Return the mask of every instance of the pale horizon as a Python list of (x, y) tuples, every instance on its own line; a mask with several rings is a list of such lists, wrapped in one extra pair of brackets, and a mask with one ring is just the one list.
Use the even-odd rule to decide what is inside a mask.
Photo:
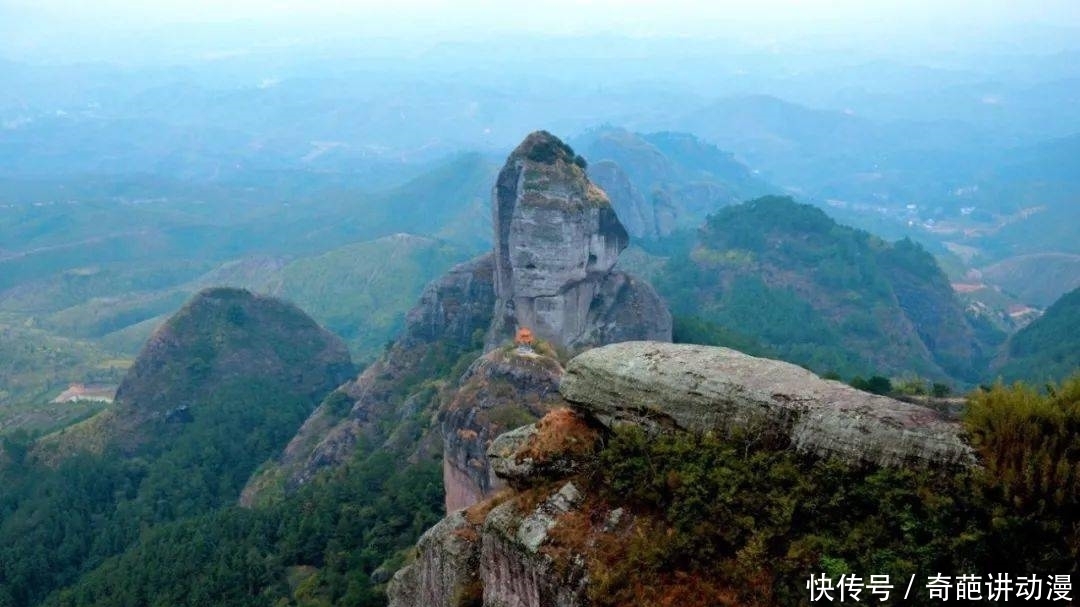
[(32, 62), (99, 61), (129, 63), (181, 62), (215, 52), (223, 53), (295, 46), (391, 43), (434, 44), (445, 41), (473, 41), (518, 36), (664, 38), (691, 38), (769, 50), (841, 50), (849, 48), (876, 55), (961, 52), (1050, 53), (1077, 48), (1072, 35), (1080, 26), (1080, 11), (1073, 2), (1059, 0), (1032, 5), (1006, 1), (919, 2), (889, 2), (764, 0), (753, 4), (688, 0), (657, 1), (565, 0), (512, 7), (493, 1), (404, 0), (391, 5), (366, 1), (264, 2), (241, 0), (224, 5), (208, 0), (154, 2), (152, 6), (129, 0), (104, 0), (85, 7), (63, 0), (6, 0), (0, 3), (0, 57)]

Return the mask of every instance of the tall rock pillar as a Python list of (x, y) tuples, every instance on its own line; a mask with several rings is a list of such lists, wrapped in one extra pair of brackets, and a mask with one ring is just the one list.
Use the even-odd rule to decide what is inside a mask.
[[(497, 179), (493, 194), (493, 223), (495, 230), (495, 282), (496, 302), (494, 317), (486, 342), (489, 349), (511, 339), (518, 327), (529, 327), (538, 337), (572, 349), (627, 339), (671, 340), (671, 319), (666, 307), (648, 284), (612, 270), (620, 253), (628, 245), (629, 237), (604, 192), (589, 181), (584, 169), (585, 162), (560, 140), (543, 130), (530, 134), (508, 158)], [(641, 307), (632, 319), (622, 309), (627, 301)]]

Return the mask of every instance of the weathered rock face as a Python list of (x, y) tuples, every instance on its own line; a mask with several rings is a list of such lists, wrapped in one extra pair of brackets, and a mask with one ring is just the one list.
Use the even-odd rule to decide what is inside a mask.
[[(573, 156), (572, 150), (552, 135), (543, 131), (531, 134), (509, 157), (494, 188), (493, 221), (495, 228), (495, 282), (496, 302), (493, 323), (486, 343), (491, 348), (510, 338), (519, 326), (529, 326), (536, 335), (568, 348), (597, 345), (595, 327), (603, 317), (612, 315), (614, 303), (601, 295), (603, 284), (628, 241), (628, 235), (603, 191), (588, 181), (581, 158)], [(670, 340), (670, 330), (653, 333), (651, 325), (622, 328), (624, 333), (634, 333), (645, 339)], [(636, 297), (655, 298), (655, 308), (665, 308), (650, 288)]]
[(671, 314), (661, 298), (647, 281), (618, 270), (606, 275), (598, 287), (586, 332), (581, 342), (594, 345), (602, 345), (640, 339), (642, 335), (654, 336), (643, 339), (671, 342), (673, 321)]
[(570, 571), (560, 574), (551, 558), (540, 550), (548, 538), (548, 534), (558, 523), (559, 517), (576, 509), (583, 497), (572, 483), (567, 483), (530, 513), (521, 513), (512, 501), (494, 508), (486, 518), (481, 532), (480, 582), (483, 588), (483, 606), (544, 607), (579, 607), (587, 604), (586, 591), (587, 578), (582, 567), (571, 567)]
[(412, 343), (429, 343), (441, 340), (447, 340), (456, 344), (468, 344), (474, 341), (476, 335), (482, 335), (489, 327), (495, 302), (494, 279), (494, 257), (489, 253), (451, 268), (448, 273), (425, 288), (418, 303), (406, 316), (406, 340)]
[(627, 342), (590, 350), (571, 360), (560, 387), (563, 397), (610, 427), (624, 421), (652, 427), (671, 426), (682, 430), (731, 432), (762, 429), (785, 432), (797, 448), (854, 461), (865, 461), (883, 465), (910, 463), (970, 464), (975, 460), (971, 449), (960, 438), (960, 428), (930, 409), (859, 391), (839, 382), (825, 380), (793, 364), (750, 356), (725, 348), (645, 342)]
[(568, 478), (580, 469), (581, 465), (601, 442), (598, 428), (589, 425), (583, 417), (568, 408), (559, 408), (551, 411), (535, 424), (521, 427), (502, 434), (492, 441), (487, 453), (492, 472), (516, 490), (522, 490), (548, 481)]
[(534, 462), (530, 459), (518, 458), (519, 454), (530, 441), (534, 440), (539, 431), (536, 425), (527, 425), (504, 433), (496, 437), (492, 442), (488, 450), (489, 463), (493, 474), (502, 479), (506, 479), (511, 482), (518, 481), (526, 482), (534, 477), (536, 473)]
[(487, 451), (495, 437), (517, 426), (534, 422), (555, 406), (565, 405), (558, 392), (558, 384), (564, 370), (556, 359), (532, 351), (500, 348), (482, 357), (472, 364), (461, 380), (461, 384), (452, 401), (439, 412), (443, 438), (444, 460), (444, 478), (447, 511), (453, 511), (481, 501), (506, 485), (491, 472)]
[(426, 532), (417, 543), (417, 561), (397, 572), (390, 581), (387, 590), (390, 607), (460, 607), (462, 599), (471, 586), (475, 585), (480, 573), (480, 556), (475, 528), (466, 519), (462, 511), (452, 513)]
[(583, 567), (574, 565), (563, 571), (556, 567), (553, 559), (542, 550), (552, 529), (558, 525), (560, 518), (578, 508), (583, 497), (572, 483), (566, 483), (531, 511), (523, 512), (517, 503), (510, 501), (495, 506), (488, 512), (456, 511), (425, 533), (418, 543), (416, 561), (396, 573), (387, 588), (390, 607), (455, 607), (466, 604), (480, 604), (491, 607), (577, 607), (587, 605), (586, 590), (587, 578)]
[(489, 468), (486, 451), (491, 439), (509, 428), (497, 420), (510, 417), (519, 425), (543, 415), (558, 398), (555, 388), (562, 370), (554, 359), (535, 355), (507, 356), (496, 349), (508, 341), (519, 327), (530, 327), (539, 338), (572, 348), (636, 339), (670, 340), (672, 319), (661, 299), (648, 283), (612, 269), (629, 238), (604, 193), (589, 182), (580, 159), (565, 144), (546, 132), (532, 133), (509, 157), (495, 184), (493, 204), (495, 253), (458, 268), (428, 290), (409, 318), (410, 333), (429, 329), (448, 339), (469, 340), (487, 319), (486, 349), (496, 353), (477, 362), (462, 380), (458, 396), (440, 414), (444, 448), (444, 478), (448, 510), (474, 504), (502, 486)]
[(783, 433), (795, 447), (823, 456), (882, 465), (970, 465), (974, 460), (971, 450), (960, 440), (959, 429), (929, 409), (858, 391), (837, 382), (824, 380), (792, 364), (749, 356), (724, 348), (645, 342), (627, 342), (591, 349), (569, 361), (559, 389), (575, 410), (553, 409), (540, 422), (498, 435), (487, 450), (491, 469), (511, 487), (494, 498), (449, 516), (420, 541), (417, 562), (398, 573), (388, 590), (392, 607), (447, 605), (448, 596), (486, 607), (574, 607), (587, 604), (591, 580), (603, 576), (595, 557), (616, 542), (629, 542), (646, 527), (650, 515), (582, 492), (602, 440), (598, 424), (610, 429), (620, 424), (636, 424), (652, 431), (691, 432), (727, 434)]
[(586, 496), (570, 477), (580, 471), (580, 464), (592, 458), (601, 442), (599, 433), (583, 416), (563, 407), (547, 413), (539, 422), (511, 430), (499, 436), (488, 449), (492, 469), (515, 490), (529, 490), (540, 501), (518, 499), (522, 494), (508, 490), (464, 510), (454, 511), (419, 540), (416, 561), (396, 574), (388, 589), (391, 607), (477, 604), (492, 607), (574, 607), (588, 604), (586, 597), (588, 579), (583, 557), (574, 556), (567, 560), (563, 538), (570, 536), (581, 540), (571, 517), (586, 517)]

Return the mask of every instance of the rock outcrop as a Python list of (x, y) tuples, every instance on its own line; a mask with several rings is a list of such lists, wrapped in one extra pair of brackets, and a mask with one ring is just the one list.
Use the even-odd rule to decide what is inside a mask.
[(695, 432), (778, 431), (788, 434), (794, 446), (824, 456), (836, 456), (851, 461), (861, 460), (881, 465), (920, 464), (968, 464), (974, 461), (973, 451), (961, 439), (959, 426), (944, 420), (939, 414), (927, 408), (856, 390), (840, 382), (825, 380), (794, 364), (750, 356), (728, 348), (646, 342), (627, 342), (594, 349), (575, 357), (569, 364), (559, 390), (569, 402), (610, 427), (620, 423), (633, 423), (655, 428), (669, 427)]
[(558, 570), (553, 559), (541, 550), (559, 519), (577, 508), (584, 498), (572, 482), (567, 482), (557, 491), (551, 494), (532, 511), (523, 512), (518, 504), (510, 502), (499, 505), (488, 514), (481, 529), (480, 542), (480, 584), (483, 589), (482, 597), (484, 606), (554, 607), (577, 607), (586, 605), (585, 586), (587, 579), (583, 567), (571, 567), (562, 572)]
[(465, 603), (461, 600), (475, 588), (479, 588), (480, 555), (477, 544), (477, 535), (473, 525), (467, 519), (463, 511), (454, 511), (426, 532), (417, 543), (417, 562), (398, 571), (388, 584), (389, 607), (459, 607)]
[(481, 605), (495, 607), (582, 607), (588, 604), (585, 591), (588, 578), (580, 565), (561, 570), (542, 548), (548, 540), (548, 533), (559, 523), (559, 519), (578, 509), (582, 496), (573, 483), (567, 482), (531, 510), (523, 511), (519, 503), (508, 501), (487, 509), (453, 512), (424, 534), (418, 543), (416, 561), (395, 573), (387, 588), (390, 607), (458, 607), (462, 605)]
[[(585, 604), (605, 575), (605, 564), (621, 547), (641, 540), (642, 529), (661, 533), (670, 523), (654, 511), (595, 492), (594, 480), (606, 430), (625, 424), (641, 426), (649, 433), (662, 432), (714, 434), (742, 441), (764, 432), (790, 440), (768, 441), (772, 449), (799, 448), (810, 455), (805, 461), (836, 458), (857, 466), (961, 466), (974, 464), (973, 452), (960, 438), (959, 428), (928, 409), (855, 390), (838, 382), (824, 380), (792, 364), (749, 356), (726, 348), (629, 341), (588, 350), (569, 361), (559, 389), (573, 409), (554, 409), (537, 423), (499, 435), (487, 450), (492, 470), (511, 487), (491, 499), (450, 515), (421, 539), (415, 562), (398, 572), (388, 589), (391, 607), (474, 604), (489, 607), (574, 607)], [(680, 478), (668, 476), (669, 489)]]
[(491, 323), (492, 313), (495, 303), (494, 278), (494, 256), (488, 253), (452, 268), (447, 274), (428, 285), (423, 292), (417, 305), (407, 313), (405, 339), (410, 343), (431, 343), (442, 340), (457, 344), (467, 344), (478, 342), (478, 337), (484, 335)]
[[(584, 172), (585, 162), (554, 136), (539, 131), (530, 135), (509, 157), (495, 184), (493, 195), (494, 251), (457, 266), (425, 289), (417, 305), (407, 313), (404, 334), (357, 378), (342, 385), (313, 412), (272, 466), (267, 466), (245, 487), (240, 504), (252, 506), (296, 490), (324, 470), (336, 468), (355, 458), (358, 449), (390, 449), (413, 461), (442, 449), (447, 511), (464, 508), (490, 497), (507, 483), (492, 472), (487, 453), (494, 438), (507, 430), (534, 422), (554, 407), (565, 404), (557, 389), (563, 370), (555, 353), (631, 339), (671, 340), (672, 318), (664, 303), (648, 283), (612, 269), (629, 238), (603, 191), (590, 183)], [(538, 339), (532, 348), (517, 349), (509, 345), (518, 328), (529, 327)], [(566, 461), (536, 461), (536, 471), (569, 469)], [(468, 352), (486, 351), (463, 373), (459, 370)]]
[[(497, 298), (493, 323), (486, 342), (489, 348), (508, 340), (520, 325), (530, 327), (537, 336), (571, 349), (602, 344), (607, 331), (597, 329), (618, 316), (619, 299), (610, 296), (621, 287), (637, 292), (622, 294), (623, 299), (635, 299), (640, 306), (648, 306), (657, 322), (618, 327), (619, 334), (635, 334), (641, 339), (670, 340), (670, 314), (653, 289), (611, 270), (630, 239), (604, 192), (590, 182), (585, 173), (583, 159), (574, 156), (571, 149), (551, 134), (541, 131), (532, 134), (511, 154), (496, 181), (492, 211), (495, 230), (495, 289)], [(630, 320), (626, 314), (619, 319)]]
[(515, 489), (520, 490), (548, 480), (556, 480), (569, 477), (577, 471), (584, 456), (593, 452), (600, 441), (600, 435), (596, 428), (589, 426), (581, 416), (566, 408), (557, 408), (552, 410), (535, 424), (520, 427), (502, 434), (492, 441), (487, 451), (487, 457), (493, 474)]
[[(585, 497), (572, 480), (534, 488), (535, 483), (562, 478), (574, 471), (560, 456), (592, 452), (599, 436), (580, 417), (566, 409), (556, 409), (535, 424), (501, 435), (500, 443), (492, 446), (488, 456), (503, 462), (494, 469), (505, 479), (523, 490), (532, 486), (538, 501), (522, 500), (505, 492), (469, 508), (451, 513), (418, 541), (416, 561), (397, 572), (387, 588), (390, 607), (414, 607), (474, 605), (529, 607), (575, 607), (587, 605), (587, 576), (582, 560), (561, 564), (551, 550), (553, 535), (562, 529), (568, 516), (580, 515)], [(545, 473), (562, 470), (554, 476)]]
[(558, 392), (558, 384), (563, 372), (562, 367), (555, 358), (537, 352), (532, 349), (500, 348), (475, 361), (461, 379), (460, 385), (449, 404), (443, 407), (439, 414), (443, 442), (446, 507), (448, 512), (469, 506), (486, 498), (506, 485), (492, 472), (487, 453), (494, 437), (519, 426), (532, 423), (553, 408), (565, 405)]
[[(495, 251), (457, 266), (425, 289), (417, 305), (407, 313), (404, 335), (356, 379), (340, 387), (332, 407), (325, 403), (309, 418), (274, 465), (264, 470), (246, 489), (241, 503), (255, 503), (264, 488), (275, 485), (291, 491), (324, 469), (339, 465), (352, 457), (358, 443), (376, 444), (395, 439), (376, 430), (381, 425), (415, 424), (416, 412), (437, 413), (444, 450), (444, 472), (448, 509), (464, 507), (488, 496), (502, 484), (490, 473), (485, 449), (497, 433), (535, 420), (561, 400), (555, 389), (562, 371), (552, 352), (524, 355), (501, 352), (520, 327), (530, 327), (535, 335), (556, 348), (575, 349), (634, 339), (671, 340), (672, 318), (666, 306), (649, 283), (612, 269), (629, 238), (604, 193), (586, 178), (583, 160), (554, 136), (542, 131), (529, 135), (508, 159), (495, 184), (492, 203), (495, 228)], [(461, 377), (432, 377), (437, 363), (483, 347), (489, 354)], [(425, 376), (443, 391), (403, 390), (403, 384)], [(412, 429), (423, 434), (422, 444), (436, 443), (426, 430)], [(410, 436), (404, 429), (397, 436)]]

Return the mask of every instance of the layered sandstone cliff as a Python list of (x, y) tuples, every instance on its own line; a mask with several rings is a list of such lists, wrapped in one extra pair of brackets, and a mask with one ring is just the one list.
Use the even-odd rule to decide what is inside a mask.
[(567, 529), (567, 520), (583, 515), (585, 496), (572, 480), (562, 480), (576, 471), (575, 465), (595, 449), (600, 436), (582, 418), (566, 409), (556, 409), (536, 424), (502, 435), (488, 454), (497, 462), (493, 469), (517, 491), (504, 491), (467, 509), (451, 512), (444, 520), (424, 534), (417, 545), (416, 560), (396, 573), (387, 588), (390, 607), (481, 605), (495, 607), (577, 607), (587, 605), (588, 575), (582, 559), (566, 558), (552, 550), (553, 538)]
[(446, 507), (449, 512), (480, 502), (506, 485), (492, 470), (487, 453), (496, 436), (525, 424), (530, 424), (555, 407), (565, 404), (558, 392), (558, 386), (563, 370), (557, 359), (532, 349), (500, 348), (476, 360), (462, 378), (458, 389), (451, 400), (438, 412), (443, 441), (443, 477), (446, 494)]

